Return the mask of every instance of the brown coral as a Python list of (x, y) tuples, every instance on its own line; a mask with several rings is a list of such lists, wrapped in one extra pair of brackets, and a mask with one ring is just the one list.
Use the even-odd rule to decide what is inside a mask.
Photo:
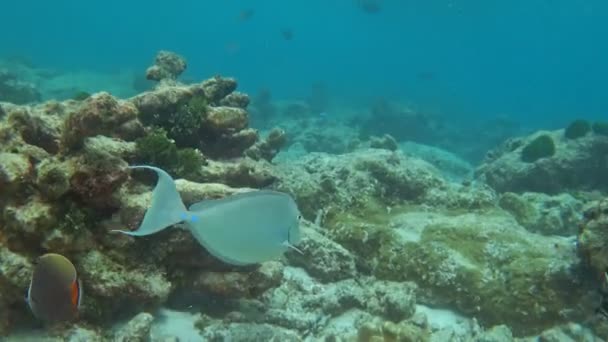
[(159, 51), (156, 56), (154, 65), (148, 68), (146, 72), (146, 78), (149, 80), (159, 81), (164, 80), (175, 80), (186, 70), (187, 66), (186, 60), (181, 56), (173, 52), (167, 51)]
[[(123, 138), (132, 138), (131, 132), (124, 132), (124, 125), (130, 121), (136, 119), (138, 114), (137, 108), (131, 103), (117, 100), (108, 93), (103, 92), (92, 96), (82, 103), (81, 107), (77, 110), (69, 114), (64, 124), (62, 144), (66, 150), (73, 150), (82, 147), (85, 138), (101, 134), (112, 137)], [(122, 126), (123, 130), (116, 130)]]

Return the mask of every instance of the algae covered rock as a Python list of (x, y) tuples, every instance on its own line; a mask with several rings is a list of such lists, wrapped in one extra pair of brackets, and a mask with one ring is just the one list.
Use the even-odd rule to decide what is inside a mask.
[[(13, 324), (17, 323), (19, 319), (23, 319), (22, 313), (26, 307), (16, 303), (22, 303), (23, 294), (29, 283), (33, 268), (29, 259), (11, 251), (0, 242), (0, 309), (0, 336), (6, 335), (10, 330)], [(2, 232), (0, 230), (0, 237)]]
[(584, 136), (591, 132), (591, 125), (588, 121), (579, 119), (574, 121), (567, 126), (564, 132), (564, 136), (569, 139), (576, 139)]
[(233, 78), (226, 78), (218, 76), (204, 81), (201, 85), (202, 88), (206, 97), (212, 104), (217, 105), (221, 100), (225, 98), (236, 90), (237, 86), (237, 81)]
[(84, 292), (88, 294), (84, 302), (85, 315), (98, 321), (102, 317), (106, 319), (118, 313), (140, 312), (136, 309), (155, 308), (161, 305), (168, 297), (172, 286), (161, 271), (150, 266), (139, 269), (131, 269), (116, 261), (101, 252), (94, 250), (76, 259), (78, 268), (83, 282)]
[(500, 207), (509, 212), (514, 216), (518, 223), (530, 231), (546, 235), (553, 235), (572, 236), (578, 233), (578, 227), (582, 219), (582, 215), (583, 203), (567, 193), (553, 196), (539, 193), (525, 193), (520, 195), (508, 192), (501, 195), (499, 202)]
[(33, 175), (32, 171), (33, 171), (32, 165), (27, 157), (21, 154), (13, 153), (0, 152), (0, 186), (3, 190), (0, 198), (10, 193), (16, 194), (21, 187), (31, 181)]
[(229, 107), (211, 107), (206, 118), (206, 123), (211, 130), (220, 134), (223, 133), (229, 133), (239, 131), (245, 128), (248, 123), (248, 119), (247, 112), (241, 108)]
[(596, 274), (597, 278), (600, 279), (605, 271), (608, 270), (608, 200), (604, 200), (592, 202), (586, 205), (584, 212), (584, 217), (578, 238), (578, 245), (587, 262), (592, 268)]
[[(501, 150), (498, 154), (487, 160), (476, 171), (476, 176), (479, 180), (484, 181), (499, 192), (539, 192), (554, 194), (570, 190), (600, 190), (607, 189), (605, 171), (608, 166), (605, 157), (608, 153), (608, 137), (597, 135), (586, 135), (577, 139), (566, 139), (561, 131), (536, 133), (526, 138), (519, 144)], [(520, 159), (524, 149), (542, 136), (550, 137), (555, 142), (555, 153), (549, 158), (541, 158), (531, 162)]]
[(302, 237), (302, 241), (298, 244), (298, 248), (302, 253), (295, 251), (290, 251), (287, 255), (288, 259), (293, 265), (302, 267), (307, 270), (309, 274), (323, 282), (332, 282), (354, 277), (356, 273), (355, 260), (353, 255), (341, 246), (322, 234), (319, 227), (303, 223), (300, 229), (303, 230)]
[(599, 121), (601, 122), (594, 122), (592, 125), (592, 129), (595, 134), (601, 135), (608, 136), (608, 122), (604, 121)]
[(570, 240), (558, 237), (544, 237), (529, 233), (508, 215), (499, 211), (480, 212), (464, 214), (428, 213), (414, 214), (411, 209), (400, 212), (395, 209), (393, 219), (382, 218), (365, 213), (363, 217), (353, 218), (336, 216), (327, 222), (332, 236), (349, 250), (357, 250), (359, 268), (370, 272), (379, 278), (396, 281), (414, 281), (419, 287), (418, 295), (423, 303), (449, 305), (465, 313), (476, 316), (483, 324), (496, 324), (505, 323), (523, 333), (540, 330), (564, 319), (561, 313), (565, 307), (580, 315), (585, 314), (576, 308), (585, 291), (576, 287), (577, 279), (570, 269), (579, 262), (575, 248)]
[(57, 153), (61, 136), (61, 131), (62, 117), (56, 112), (62, 112), (62, 107), (55, 110), (42, 106), (38, 106), (33, 108), (22, 107), (14, 108), (9, 112), (7, 120), (8, 124), (20, 135), (24, 142), (39, 147), (52, 154)]
[(406, 201), (416, 202), (423, 201), (428, 192), (437, 187), (441, 187), (444, 182), (435, 168), (422, 160), (408, 157), (399, 152), (373, 149), (366, 149), (338, 156), (321, 153), (311, 153), (297, 160), (279, 164), (276, 170), (278, 181), (275, 187), (279, 190), (287, 192), (294, 196), (304, 217), (313, 221), (321, 211), (343, 211), (348, 207), (350, 212), (355, 208), (378, 205), (385, 209), (395, 203)]
[(245, 154), (253, 159), (257, 160), (264, 159), (268, 161), (272, 161), (272, 160), (287, 143), (287, 136), (286, 132), (282, 129), (275, 127), (268, 134), (265, 139), (259, 141), (254, 145), (249, 148), (245, 151)]
[(227, 272), (202, 271), (192, 275), (191, 285), (187, 287), (193, 291), (209, 294), (216, 296), (234, 299), (244, 297), (255, 297), (269, 289), (278, 286), (282, 280), (283, 274), (283, 266), (278, 262), (271, 261), (263, 263), (258, 267), (251, 271), (243, 270)]
[(69, 150), (82, 148), (85, 138), (100, 135), (121, 138), (126, 140), (134, 138), (140, 132), (138, 128), (135, 132), (130, 131), (133, 127), (130, 123), (137, 118), (138, 112), (137, 108), (132, 104), (126, 101), (118, 100), (105, 91), (92, 96), (86, 100), (82, 102), (79, 108), (69, 114), (64, 124), (62, 142), (63, 147)]
[(525, 145), (521, 152), (521, 160), (528, 163), (532, 163), (542, 158), (552, 157), (555, 153), (555, 144), (551, 136), (547, 135), (540, 135)]
[(187, 66), (186, 60), (181, 56), (173, 52), (167, 51), (159, 51), (156, 56), (154, 65), (150, 67), (146, 70), (146, 78), (149, 80), (159, 81), (167, 79), (170, 80), (175, 80), (186, 70)]
[(114, 334), (113, 341), (122, 342), (139, 342), (148, 341), (150, 336), (150, 332), (154, 318), (151, 314), (143, 312), (138, 314), (126, 323), (124, 327), (123, 327)]

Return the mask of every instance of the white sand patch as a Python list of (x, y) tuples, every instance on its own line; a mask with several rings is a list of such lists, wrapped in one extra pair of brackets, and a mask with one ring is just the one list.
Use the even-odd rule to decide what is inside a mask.
[(423, 230), (429, 225), (437, 222), (438, 218), (443, 217), (439, 214), (429, 212), (417, 211), (415, 212), (410, 212), (398, 215), (392, 218), (391, 217), (390, 225), (404, 242), (419, 242)]
[(204, 341), (198, 329), (194, 325), (198, 316), (188, 312), (175, 311), (166, 309), (161, 309), (155, 315), (155, 320), (152, 326), (150, 334), (152, 341), (159, 341), (169, 337), (176, 337), (180, 341), (186, 341), (193, 342)]
[(328, 320), (320, 335), (327, 336), (331, 335), (340, 336), (356, 336), (358, 332), (359, 327), (364, 323), (372, 320), (372, 316), (366, 312), (356, 309), (352, 309)]
[(427, 317), (429, 326), (434, 330), (452, 329), (457, 335), (464, 334), (469, 330), (470, 324), (470, 320), (467, 318), (453, 311), (446, 309), (431, 308), (423, 305), (416, 305), (416, 313), (424, 313)]

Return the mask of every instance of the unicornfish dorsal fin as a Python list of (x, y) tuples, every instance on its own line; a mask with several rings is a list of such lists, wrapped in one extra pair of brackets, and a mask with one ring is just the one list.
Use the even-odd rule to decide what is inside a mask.
[(158, 181), (153, 191), (151, 205), (147, 211), (142, 222), (138, 230), (134, 231), (112, 230), (133, 236), (143, 236), (152, 234), (160, 231), (170, 226), (183, 221), (187, 211), (176, 188), (175, 184), (170, 175), (163, 170), (155, 167), (142, 165), (143, 166), (130, 166), (131, 169), (143, 168), (155, 171), (158, 176)]

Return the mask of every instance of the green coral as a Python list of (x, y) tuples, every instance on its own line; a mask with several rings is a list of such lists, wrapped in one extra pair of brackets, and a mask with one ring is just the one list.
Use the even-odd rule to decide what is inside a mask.
[(594, 133), (599, 135), (608, 136), (608, 122), (602, 121), (600, 122), (594, 122), (592, 126), (592, 129)]
[(156, 129), (146, 136), (136, 140), (136, 151), (137, 157), (141, 163), (152, 165), (159, 167), (179, 178), (185, 178), (193, 180), (200, 180), (201, 167), (205, 162), (203, 155), (197, 150), (190, 148), (179, 149), (173, 141), (169, 139), (165, 131), (161, 129)]
[(166, 114), (152, 114), (142, 115), (141, 119), (144, 124), (163, 129), (166, 133), (167, 137), (173, 140), (178, 147), (190, 147), (197, 148), (200, 144), (200, 130), (207, 111), (207, 99), (202, 95), (195, 95), (187, 102), (178, 106), (176, 111)]
[(591, 126), (589, 122), (585, 120), (576, 120), (571, 123), (567, 127), (564, 134), (566, 138), (571, 139), (576, 139), (584, 136), (588, 134), (591, 130)]
[(548, 134), (544, 134), (537, 137), (526, 145), (523, 149), (521, 153), (521, 157), (522, 161), (530, 163), (534, 162), (539, 159), (554, 156), (556, 148), (553, 139)]

